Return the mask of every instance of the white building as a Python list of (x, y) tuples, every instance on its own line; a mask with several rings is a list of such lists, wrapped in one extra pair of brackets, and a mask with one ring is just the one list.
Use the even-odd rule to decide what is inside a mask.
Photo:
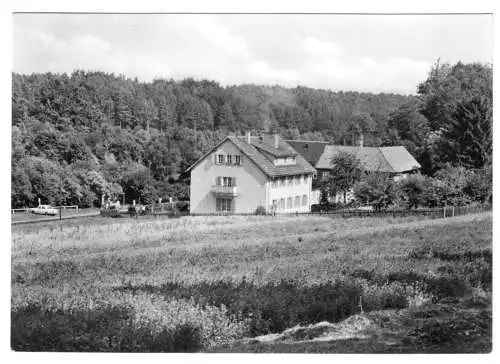
[(275, 212), (280, 213), (305, 212), (310, 212), (312, 180), (315, 169), (286, 142), (277, 135), (264, 134), (259, 136), (252, 136), (248, 132), (246, 136), (229, 136), (211, 150), (188, 169), (191, 175), (190, 194), (190, 214), (230, 213), (241, 214), (255, 213), (258, 207), (269, 213)]

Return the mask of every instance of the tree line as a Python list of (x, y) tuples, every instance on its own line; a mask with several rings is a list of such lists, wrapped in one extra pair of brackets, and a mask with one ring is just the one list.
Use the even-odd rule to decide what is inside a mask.
[(149, 203), (159, 197), (181, 199), (189, 199), (188, 177), (182, 172), (228, 134), (241, 134), (247, 131), (279, 131), (283, 137), (291, 139), (324, 140), (337, 144), (353, 144), (362, 132), (367, 146), (405, 145), (423, 166), (423, 173), (431, 175), (450, 164), (479, 169), (491, 163), (491, 66), (478, 64), (446, 64), (436, 63), (425, 80), (418, 87), (418, 96), (330, 91), (299, 86), (294, 88), (256, 85), (222, 86), (215, 81), (187, 79), (178, 81), (161, 79), (145, 82), (102, 72), (76, 71), (69, 74), (12, 74), (12, 207), (33, 206), (39, 197), (46, 203), (98, 206), (102, 195)]
[(331, 162), (332, 168), (329, 178), (320, 183), (322, 205), (328, 205), (329, 197), (352, 190), (357, 203), (367, 204), (379, 209), (395, 206), (409, 208), (422, 206), (427, 207), (458, 206), (473, 203), (492, 202), (492, 69), (490, 65), (456, 63), (456, 65), (442, 64), (438, 62), (433, 66), (427, 79), (418, 86), (418, 97), (402, 105), (389, 114), (387, 121), (390, 144), (406, 146), (422, 165), (422, 174), (416, 174), (396, 183), (389, 175), (363, 171), (360, 162), (355, 156), (346, 153), (335, 156)]

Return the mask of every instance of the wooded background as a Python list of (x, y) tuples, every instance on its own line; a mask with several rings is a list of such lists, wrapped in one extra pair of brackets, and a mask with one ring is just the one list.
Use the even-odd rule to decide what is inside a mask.
[(179, 81), (158, 79), (150, 82), (99, 72), (78, 70), (70, 74), (12, 74), (12, 208), (36, 205), (39, 197), (43, 203), (89, 206), (99, 206), (102, 194), (126, 200), (150, 203), (159, 197), (189, 200), (188, 177), (182, 172), (228, 134), (241, 134), (248, 130), (255, 131), (278, 132), (287, 139), (325, 140), (335, 144), (353, 145), (361, 132), (367, 146), (404, 145), (422, 165), (423, 175), (432, 176), (447, 168), (460, 167), (469, 171), (491, 170), (492, 142), (492, 66), (481, 64), (448, 64), (437, 61), (429, 72), (428, 78), (416, 87), (417, 95), (379, 94), (323, 90), (299, 86), (294, 88), (257, 85), (221, 86), (217, 81), (186, 79)]

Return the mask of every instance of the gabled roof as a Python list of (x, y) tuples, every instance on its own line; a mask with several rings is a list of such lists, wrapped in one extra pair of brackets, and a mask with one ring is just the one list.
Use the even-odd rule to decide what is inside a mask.
[(369, 147), (347, 146), (328, 145), (315, 166), (318, 169), (332, 169), (331, 159), (340, 152), (346, 152), (354, 155), (359, 159), (364, 170), (374, 172), (378, 172), (399, 173), (413, 170), (422, 167), (414, 158), (403, 146), (389, 147)]
[[(229, 140), (246, 156), (256, 164), (264, 173), (270, 177), (287, 176), (302, 174), (311, 174), (315, 173), (315, 169), (284, 140), (280, 137), (278, 148), (274, 148), (274, 138), (270, 135), (264, 135), (260, 136), (252, 136), (249, 144), (246, 136), (228, 136), (223, 141), (213, 148), (185, 171), (188, 172), (224, 143)], [(270, 154), (279, 157), (285, 157), (294, 156), (296, 159), (296, 165), (274, 165), (273, 160), (267, 156)]]
[(325, 148), (328, 144), (328, 142), (316, 141), (291, 140), (287, 140), (287, 143), (293, 147), (295, 151), (302, 155), (308, 162), (314, 166), (319, 160), (324, 151)]
[(393, 168), (397, 172), (409, 171), (416, 168), (421, 168), (421, 166), (408, 151), (404, 146), (394, 146), (392, 147), (386, 147), (380, 148), (382, 153), (387, 161)]

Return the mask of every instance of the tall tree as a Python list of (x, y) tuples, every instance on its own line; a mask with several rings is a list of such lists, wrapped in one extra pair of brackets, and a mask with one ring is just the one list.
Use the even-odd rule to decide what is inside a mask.
[(353, 154), (345, 152), (339, 152), (332, 158), (331, 163), (332, 167), (329, 178), (326, 183), (330, 196), (336, 196), (338, 192), (343, 194), (344, 203), (346, 203), (346, 196), (348, 191), (352, 189), (357, 182), (361, 179), (363, 173), (360, 161)]
[(450, 162), (455, 165), (460, 165), (469, 168), (481, 168), (485, 165), (491, 163), (492, 157), (493, 132), (492, 127), (492, 107), (491, 100), (484, 96), (476, 96), (469, 100), (465, 100), (456, 105), (456, 107), (450, 118), (450, 123), (444, 131), (440, 140), (442, 158)]

